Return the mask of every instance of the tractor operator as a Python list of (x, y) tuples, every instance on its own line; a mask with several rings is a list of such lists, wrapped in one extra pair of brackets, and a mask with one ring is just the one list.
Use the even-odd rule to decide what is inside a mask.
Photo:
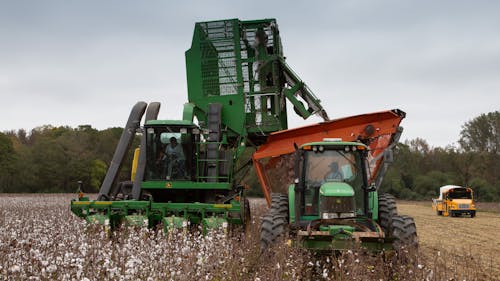
[(185, 157), (183, 151), (182, 146), (178, 144), (177, 140), (174, 136), (170, 138), (170, 143), (166, 146), (165, 150), (166, 160), (166, 164), (165, 168), (166, 170), (165, 174), (166, 174), (168, 178), (172, 177), (173, 172), (177, 167), (178, 173), (178, 177), (185, 177)]
[(339, 166), (337, 162), (333, 162), (329, 165), (330, 169), (330, 170), (325, 177), (325, 181), (342, 181), (344, 178), (340, 170), (339, 171)]

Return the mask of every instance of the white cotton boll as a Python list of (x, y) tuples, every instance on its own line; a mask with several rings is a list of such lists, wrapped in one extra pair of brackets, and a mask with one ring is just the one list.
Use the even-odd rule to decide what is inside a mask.
[(20, 266), (16, 265), (13, 266), (9, 268), (9, 272), (16, 273), (16, 272), (20, 272)]
[(51, 264), (51, 265), (47, 267), (47, 272), (52, 273), (57, 271), (57, 266), (55, 264)]

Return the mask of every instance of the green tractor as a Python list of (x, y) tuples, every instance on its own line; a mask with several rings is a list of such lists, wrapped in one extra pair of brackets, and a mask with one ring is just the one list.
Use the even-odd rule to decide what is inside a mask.
[(287, 237), (292, 244), (312, 250), (338, 250), (351, 249), (357, 245), (375, 251), (380, 250), (399, 249), (404, 246), (409, 247), (416, 247), (418, 243), (415, 222), (410, 216), (398, 216), (394, 197), (388, 194), (378, 194), (375, 183), (369, 184), (370, 173), (369, 162), (369, 147), (362, 143), (329, 139), (323, 141), (305, 143), (295, 151), (294, 181), (288, 188), (288, 194), (273, 193), (270, 211), (262, 218), (261, 231), (261, 248), (265, 249), (282, 237)]

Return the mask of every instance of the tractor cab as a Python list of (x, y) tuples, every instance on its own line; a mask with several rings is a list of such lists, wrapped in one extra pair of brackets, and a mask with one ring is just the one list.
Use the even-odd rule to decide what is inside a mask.
[(352, 218), (366, 213), (364, 206), (364, 196), (367, 184), (367, 171), (365, 162), (367, 147), (363, 144), (355, 142), (344, 142), (336, 140), (332, 141), (315, 142), (302, 145), (297, 157), (298, 177), (294, 189), (296, 206), (295, 215), (300, 219), (296, 221), (300, 224), (316, 219), (337, 219)]

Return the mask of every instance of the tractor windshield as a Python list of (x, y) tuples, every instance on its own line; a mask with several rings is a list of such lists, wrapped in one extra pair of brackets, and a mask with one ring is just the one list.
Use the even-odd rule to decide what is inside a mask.
[(190, 129), (177, 126), (166, 126), (160, 126), (150, 127), (146, 129), (147, 136), (146, 137), (147, 144), (146, 145), (147, 160), (145, 180), (185, 180), (191, 178), (191, 170), (186, 168), (191, 166), (191, 162), (193, 151), (194, 135), (190, 133)]
[(306, 184), (330, 182), (333, 181), (340, 181), (352, 182), (357, 178), (361, 168), (355, 156), (355, 154), (347, 152), (335, 150), (326, 150), (322, 152), (313, 152), (311, 151), (306, 153), (306, 164), (305, 166)]
[[(333, 182), (344, 182), (350, 185), (355, 191), (356, 196), (362, 194), (363, 177), (360, 153), (355, 151), (335, 150), (326, 150), (308, 151), (305, 154), (304, 176), (305, 186), (305, 198), (304, 215), (318, 215), (319, 191), (322, 184)], [(362, 197), (356, 199), (358, 206), (362, 206)]]

